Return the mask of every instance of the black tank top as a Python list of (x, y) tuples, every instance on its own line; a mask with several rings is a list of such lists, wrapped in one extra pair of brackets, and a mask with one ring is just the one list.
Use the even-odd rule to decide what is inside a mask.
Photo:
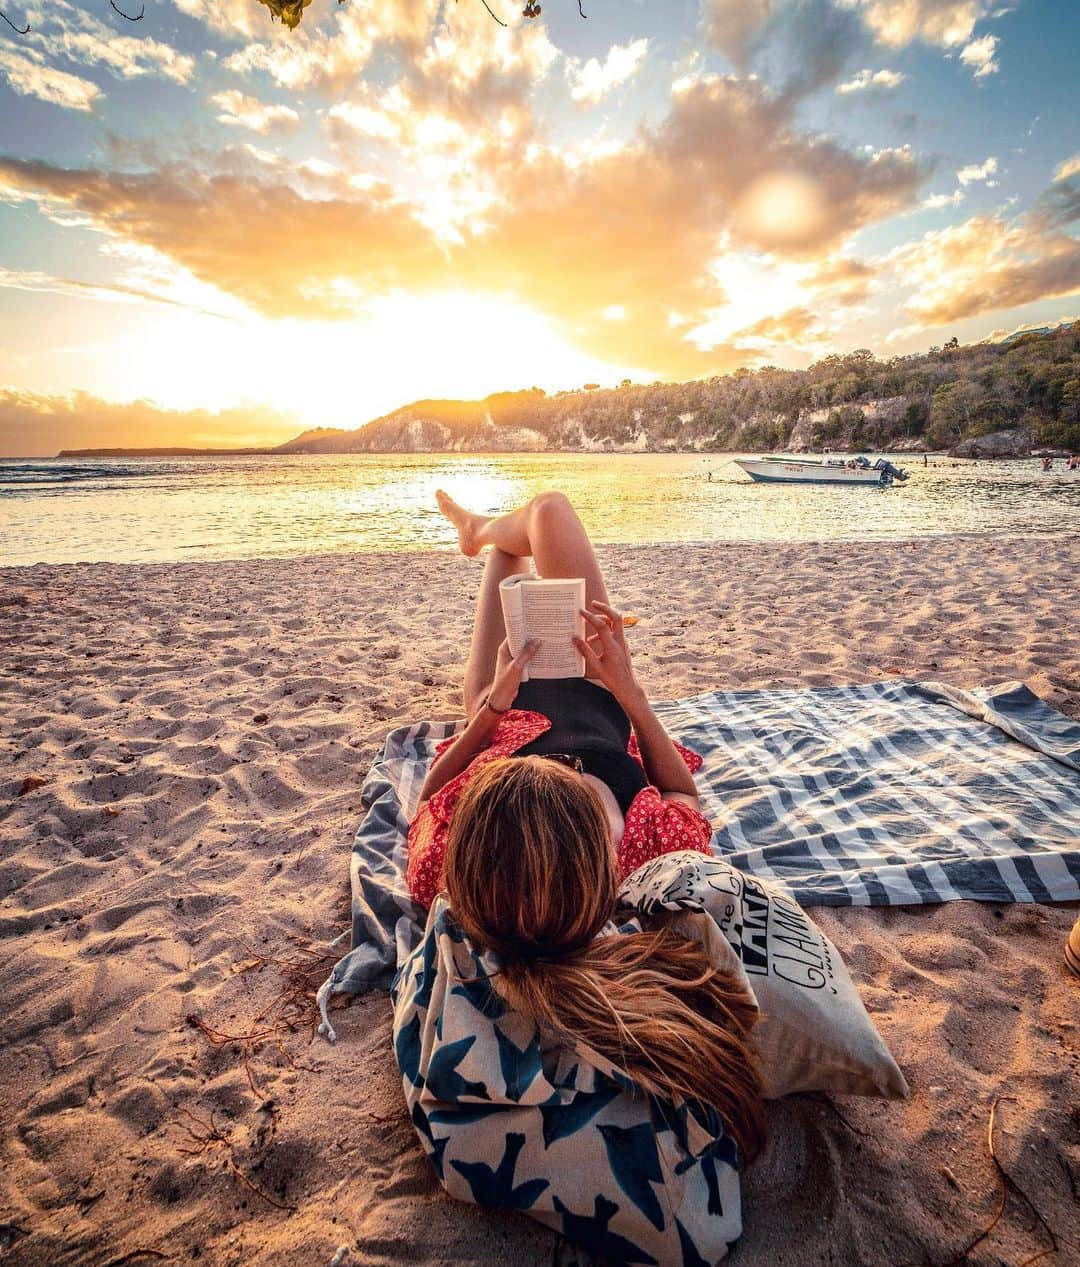
[(604, 782), (611, 790), (624, 816), (635, 796), (649, 784), (641, 764), (626, 752), (631, 730), (629, 718), (609, 690), (583, 678), (530, 680), (519, 687), (513, 706), (538, 712), (549, 718), (552, 724), (549, 730), (519, 750), (515, 756), (563, 753), (579, 757), (585, 771)]

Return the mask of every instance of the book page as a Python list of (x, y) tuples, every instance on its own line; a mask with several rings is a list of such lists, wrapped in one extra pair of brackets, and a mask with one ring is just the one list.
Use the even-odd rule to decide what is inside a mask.
[(532, 578), (520, 586), (526, 639), (541, 638), (545, 642), (528, 667), (529, 676), (536, 679), (585, 676), (584, 658), (570, 640), (573, 636), (584, 637), (585, 623), (580, 611), (585, 602), (585, 582), (583, 578), (549, 579)]
[[(521, 582), (530, 578), (522, 576), (508, 578), (501, 583), (499, 590), (509, 649), (512, 656), (518, 655), (527, 640), (523, 612)], [(528, 669), (521, 680), (528, 680)]]

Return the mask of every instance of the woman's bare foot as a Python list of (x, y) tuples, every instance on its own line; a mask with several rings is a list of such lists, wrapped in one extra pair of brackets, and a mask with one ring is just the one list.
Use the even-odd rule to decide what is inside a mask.
[(486, 521), (484, 517), (468, 511), (442, 490), (437, 490), (435, 495), (439, 509), (454, 525), (458, 532), (460, 549), (466, 557), (476, 557), (481, 547), (476, 540), (478, 532)]

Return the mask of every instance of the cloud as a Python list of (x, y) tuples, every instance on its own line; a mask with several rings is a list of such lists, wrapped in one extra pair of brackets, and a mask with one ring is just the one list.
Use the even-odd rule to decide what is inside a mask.
[(352, 157), (358, 143), (372, 143), (385, 147), (386, 159), (407, 172), (401, 179), (403, 193), (410, 199), (414, 215), (443, 241), (460, 242), (467, 227), (481, 228), (485, 212), (498, 200), (497, 186), (503, 162), (517, 162), (527, 146), (533, 120), (522, 91), (519, 103), (509, 91), (487, 121), (472, 118), (472, 110), (444, 93), (441, 107), (431, 103), (430, 84), (411, 84), (402, 79), (381, 94), (366, 88), (353, 93), (351, 100), (332, 106), (324, 115), (324, 127), (347, 167), (357, 167)]
[(887, 260), (903, 283), (914, 287), (914, 292), (904, 305), (925, 327), (940, 326), (985, 313), (1064, 296), (1080, 291), (1080, 243), (1035, 216), (1013, 224), (996, 215), (981, 215), (930, 233), (891, 252)]
[(211, 103), (219, 108), (218, 121), (227, 125), (244, 127), (264, 135), (276, 129), (294, 129), (300, 124), (300, 115), (285, 105), (271, 105), (235, 90), (227, 90), (210, 97)]
[(1048, 223), (1060, 226), (1070, 225), (1080, 220), (1080, 183), (1069, 178), (1064, 180), (1057, 180), (1042, 196), (1036, 205), (1036, 214), (1044, 216)]
[(960, 61), (974, 69), (974, 77), (978, 79), (997, 72), (1000, 68), (995, 58), (998, 42), (997, 38), (991, 35), (986, 35), (965, 45), (960, 54)]
[(79, 112), (90, 112), (104, 95), (100, 87), (87, 78), (55, 65), (57, 58), (81, 67), (100, 67), (117, 78), (126, 80), (153, 75), (180, 84), (188, 83), (194, 72), (194, 59), (153, 38), (123, 36), (83, 10), (63, 0), (50, 0), (26, 10), (31, 29), (16, 48), (0, 47), (0, 76), (14, 92)]
[(843, 95), (870, 90), (891, 90), (903, 83), (906, 77), (901, 73), (885, 69), (873, 72), (869, 69), (862, 69), (852, 79), (838, 85), (835, 91), (839, 94)]
[(47, 65), (42, 55), (34, 49), (18, 50), (0, 47), (0, 74), (14, 92), (68, 109), (83, 112), (90, 112), (103, 95), (94, 82)]
[(740, 73), (746, 74), (751, 68), (783, 96), (802, 97), (840, 76), (850, 56), (866, 42), (861, 21), (849, 5), (837, 4), (832, 0), (706, 0), (703, 16), (703, 28), (706, 41), (725, 54)]
[(61, 57), (72, 63), (86, 67), (101, 67), (118, 79), (128, 80), (151, 76), (183, 85), (192, 79), (196, 65), (193, 58), (148, 35), (130, 36), (119, 34), (114, 26), (107, 25), (85, 10), (64, 0), (46, 0), (27, 11), (32, 31), (24, 39), (25, 46), (34, 49), (46, 60)]
[(336, 104), (327, 113), (331, 135), (340, 141), (346, 141), (355, 136), (383, 141), (396, 141), (403, 137), (408, 123), (415, 117), (409, 108), (409, 100), (398, 88), (377, 97), (372, 93), (369, 101), (352, 100)]
[[(116, 282), (110, 283), (89, 282), (56, 276), (39, 270), (11, 270), (0, 265), (0, 288), (21, 290), (38, 293), (59, 294), (82, 299), (124, 303), (151, 303), (190, 309), (192, 305), (151, 290)], [(216, 316), (224, 315), (202, 308), (194, 308), (205, 315)]]
[(645, 38), (640, 38), (628, 44), (611, 46), (602, 62), (595, 56), (582, 64), (578, 58), (567, 59), (566, 71), (571, 97), (576, 102), (587, 105), (595, 105), (616, 87), (628, 81), (636, 75), (646, 57), (649, 41)]
[(725, 54), (738, 71), (745, 73), (748, 68), (762, 29), (772, 14), (774, 6), (773, 0), (706, 0), (703, 13), (704, 34), (709, 44)]
[[(858, 229), (911, 206), (925, 171), (906, 149), (854, 154), (835, 142), (796, 130), (793, 103), (772, 95), (759, 83), (716, 76), (698, 80), (674, 96), (667, 118), (620, 145), (576, 152), (538, 146), (506, 146), (488, 171), (494, 197), (481, 220), (463, 222), (457, 239), (441, 241), (421, 220), (415, 203), (383, 183), (358, 190), (342, 168), (314, 171), (236, 151), (236, 170), (209, 170), (176, 161), (151, 171), (66, 170), (43, 162), (0, 159), (0, 186), (10, 197), (36, 199), (46, 214), (88, 220), (113, 240), (146, 246), (265, 315), (331, 318), (353, 315), (376, 297), (392, 293), (429, 294), (451, 289), (514, 299), (550, 319), (566, 339), (615, 363), (653, 367), (665, 373), (706, 373), (717, 361), (667, 322), (673, 310), (697, 324), (723, 297), (714, 262), (729, 252), (760, 251), (807, 263), (835, 250)], [(617, 305), (627, 312), (623, 322), (597, 321), (598, 314)], [(326, 187), (311, 198), (302, 192), (317, 181)]]
[(1056, 182), (1064, 181), (1075, 175), (1080, 175), (1080, 152), (1062, 161), (1056, 168), (1052, 179)]
[(958, 188), (950, 194), (941, 193), (929, 195), (919, 204), (922, 209), (933, 210), (959, 205), (965, 200), (966, 195), (963, 189)]
[(895, 47), (905, 46), (917, 40), (944, 48), (956, 47), (970, 40), (975, 26), (981, 20), (1003, 10), (999, 0), (852, 0), (859, 5), (867, 23), (880, 42)]
[(271, 20), (269, 11), (253, 0), (171, 0), (177, 9), (188, 16), (203, 23), (218, 34), (234, 38), (241, 37), (251, 38), (265, 31)]
[(999, 182), (992, 178), (998, 171), (998, 161), (996, 157), (990, 156), (981, 164), (971, 164), (957, 170), (957, 180), (961, 186), (966, 186), (976, 183), (984, 183), (990, 187), (996, 187)]
[(1048, 322), (1044, 320), (1037, 320), (1021, 323), (1011, 328), (1003, 327), (995, 328), (979, 342), (990, 344), (1002, 342), (1006, 339), (1035, 330), (1043, 330), (1049, 325), (1054, 328), (1060, 325), (1072, 325), (1080, 322), (1080, 314), (1075, 314)]
[[(342, 96), (355, 86), (357, 79), (379, 48), (396, 55), (405, 63), (423, 57), (441, 3), (437, 0), (349, 0), (348, 4), (333, 7), (319, 22), (305, 22), (285, 38), (280, 37), (280, 28), (268, 22), (255, 28), (267, 38), (250, 42), (222, 62), (226, 69), (245, 75), (264, 74), (279, 85), (293, 90), (312, 87), (333, 96)], [(183, 0), (213, 27), (217, 20), (200, 0)], [(240, 29), (252, 26), (249, 17), (236, 15), (226, 20)], [(477, 5), (460, 5), (446, 22), (460, 18)]]
[(706, 348), (716, 343), (733, 351), (754, 353), (757, 360), (790, 356), (792, 352), (815, 354), (823, 350), (838, 330), (857, 318), (876, 283), (877, 268), (847, 255), (833, 254), (810, 261), (785, 260), (764, 252), (741, 251), (724, 254), (715, 264), (714, 271), (726, 302), (705, 313), (705, 320), (689, 331), (689, 338)]
[[(724, 53), (741, 74), (755, 68), (774, 83), (790, 80), (792, 85), (819, 87), (839, 73), (846, 57), (865, 41), (858, 36), (860, 28), (886, 47), (901, 48), (918, 41), (943, 49), (963, 48), (960, 57), (980, 78), (998, 70), (994, 57), (998, 41), (994, 36), (973, 37), (978, 22), (999, 16), (1014, 6), (1012, 0), (905, 0), (704, 0), (703, 33), (708, 44)], [(784, 49), (785, 70), (777, 64), (776, 47)]]
[(807, 284), (818, 293), (827, 293), (832, 300), (848, 305), (860, 303), (869, 296), (877, 271), (874, 266), (856, 258), (840, 255), (835, 255), (815, 262), (807, 278)]
[[(669, 324), (669, 313), (679, 312), (693, 330), (724, 295), (714, 262), (746, 249), (810, 259), (842, 242), (857, 226), (887, 215), (910, 202), (923, 174), (908, 153), (858, 157), (820, 138), (805, 138), (792, 129), (793, 105), (774, 98), (758, 84), (720, 77), (699, 80), (677, 95), (667, 120), (616, 153), (572, 168), (557, 154), (546, 153), (510, 172), (502, 190), (506, 209), (491, 216), (491, 232), (476, 242), (463, 262), (473, 285), (506, 285), (541, 311), (559, 315), (574, 336), (599, 354), (673, 373), (700, 373), (716, 363), (709, 349), (692, 346), (684, 327)], [(595, 324), (592, 315), (615, 303), (626, 308), (625, 322)]]
[(399, 75), (380, 89), (365, 81), (357, 82), (323, 114), (325, 129), (347, 167), (370, 163), (371, 143), (385, 148), (380, 158), (401, 172), (401, 190), (411, 199), (416, 216), (445, 242), (459, 242), (467, 226), (480, 227), (486, 212), (499, 198), (497, 187), (503, 166), (516, 164), (535, 138), (532, 92), (561, 57), (539, 22), (508, 30), (494, 26), (481, 4), (470, 4), (447, 9), (419, 53), (399, 60)]
[(803, 307), (795, 307), (775, 316), (768, 316), (738, 331), (731, 337), (742, 346), (766, 348), (788, 343), (802, 343), (811, 338), (818, 339), (823, 333), (818, 315)]
[(244, 447), (285, 442), (300, 429), (295, 419), (262, 406), (245, 406), (216, 413), (205, 410), (181, 411), (164, 409), (145, 399), (122, 404), (105, 401), (83, 392), (62, 396), (0, 388), (0, 452), (22, 456), (47, 456), (67, 448), (196, 446), (203, 443), (217, 447)]
[(159, 172), (129, 174), (96, 170), (66, 170), (32, 160), (0, 159), (0, 194), (39, 199), (48, 215), (75, 210), (121, 241), (150, 247), (211, 284), (269, 316), (343, 316), (352, 311), (352, 302), (334, 290), (339, 278), (351, 279), (358, 294), (380, 294), (421, 271), (439, 272), (442, 257), (428, 235), (383, 185), (350, 202), (335, 199), (307, 200), (289, 186), (254, 178), (211, 174), (177, 164)]

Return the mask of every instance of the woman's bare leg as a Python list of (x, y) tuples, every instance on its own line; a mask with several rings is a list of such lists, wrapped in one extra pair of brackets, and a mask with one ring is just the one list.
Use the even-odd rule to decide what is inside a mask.
[(533, 557), (539, 576), (548, 578), (584, 577), (586, 584), (586, 601), (598, 600), (608, 602), (606, 587), (589, 538), (569, 499), (562, 493), (552, 491), (539, 494), (523, 506), (502, 516), (486, 517), (467, 511), (441, 490), (436, 496), (441, 510), (456, 525), (463, 553), (474, 555), (485, 546), (493, 546), (497, 551), (519, 558)]
[(472, 636), (464, 677), (463, 692), (466, 716), (471, 718), (489, 690), (494, 677), (498, 648), (506, 636), (505, 625), (499, 594), (499, 584), (510, 576), (531, 571), (528, 561), (495, 548), (491, 550), (486, 560), (481, 584), (476, 603)]
[(557, 492), (544, 492), (509, 514), (491, 518), (469, 512), (440, 490), (437, 494), (439, 508), (457, 526), (462, 552), (472, 557), (486, 546), (493, 546), (486, 563), (476, 607), (472, 639), (465, 673), (463, 690), (466, 715), (471, 717), (489, 690), (493, 678), (498, 648), (506, 635), (498, 589), (501, 582), (509, 576), (530, 571), (526, 560), (532, 556), (540, 577), (584, 577), (586, 584), (586, 600), (608, 602), (607, 590), (589, 538), (567, 496)]

